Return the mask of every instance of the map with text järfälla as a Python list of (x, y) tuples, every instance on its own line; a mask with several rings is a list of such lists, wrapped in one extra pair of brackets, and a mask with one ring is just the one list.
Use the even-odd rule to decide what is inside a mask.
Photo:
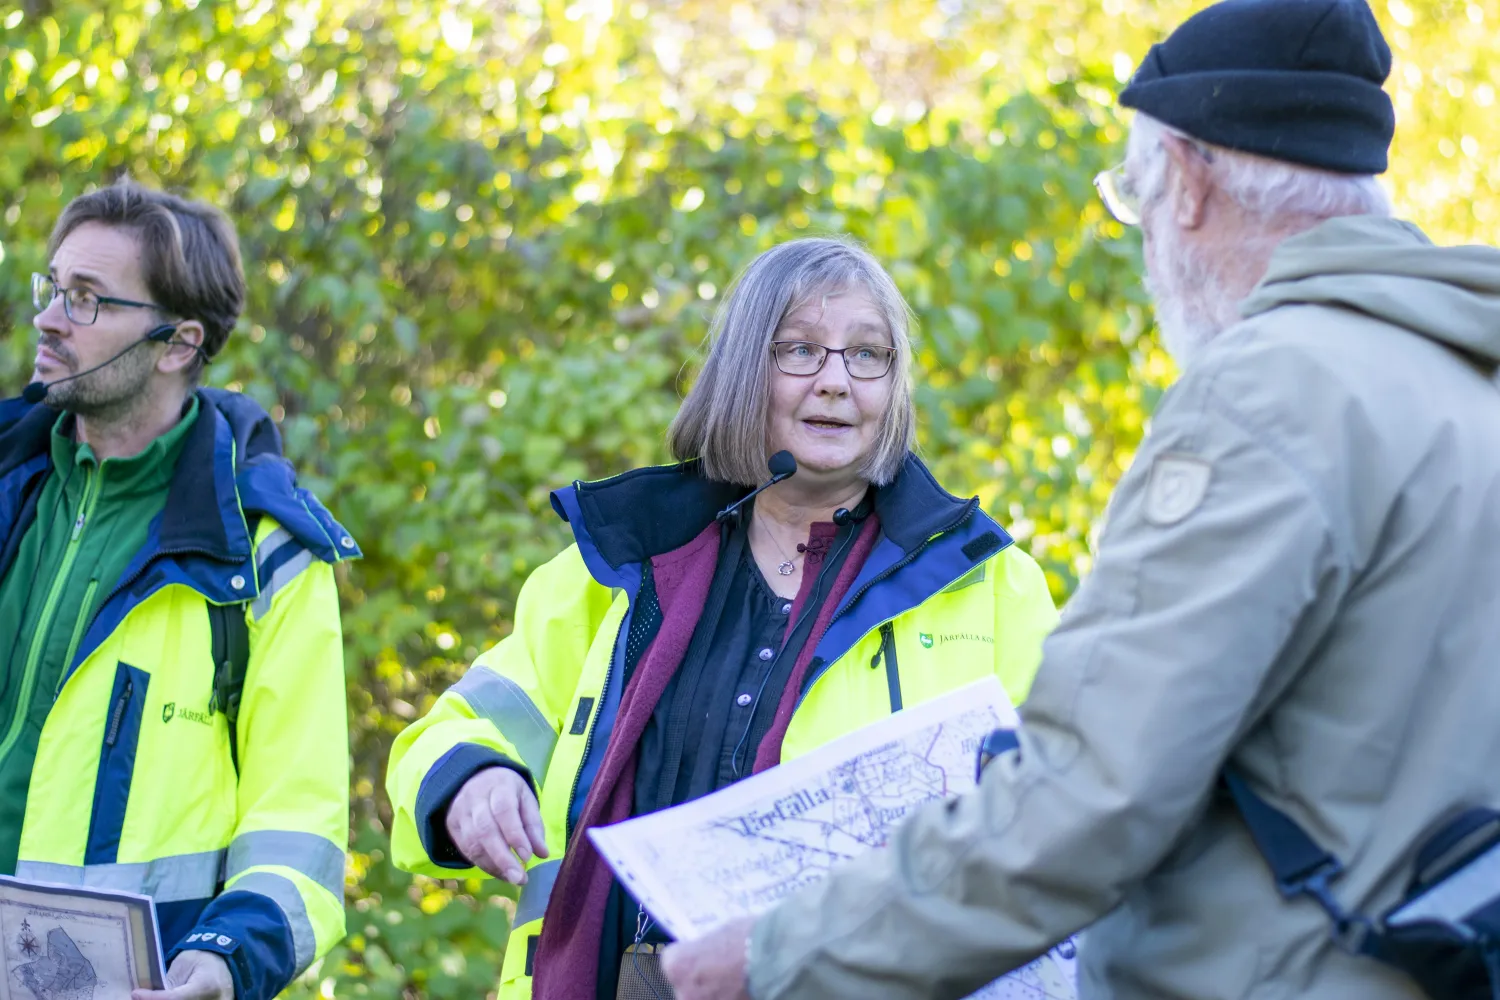
[[(893, 827), (915, 808), (974, 788), (977, 745), (994, 728), (1016, 726), (1016, 715), (998, 681), (989, 679), (894, 715), (804, 756), (693, 802), (589, 832), (601, 854), (632, 893), (668, 932), (679, 939), (693, 939), (736, 917), (761, 913), (802, 887), (823, 878), (836, 865), (867, 850), (884, 846)], [(1073, 945), (1068, 941), (1036, 961), (1004, 977), (973, 996), (977, 1000), (1072, 1000), (1076, 995)]]

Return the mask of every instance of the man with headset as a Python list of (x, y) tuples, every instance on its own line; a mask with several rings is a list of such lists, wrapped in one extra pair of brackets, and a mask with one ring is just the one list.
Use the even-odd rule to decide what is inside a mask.
[(137, 1000), (271, 998), (342, 936), (348, 778), (341, 631), (332, 564), (359, 555), (353, 540), (295, 480), (269, 416), (246, 396), (198, 387), (204, 365), (222, 349), (240, 313), (245, 292), (235, 231), (222, 214), (207, 206), (125, 182), (79, 197), (66, 207), (50, 239), (48, 271), (32, 277), (38, 344), (33, 380), (20, 398), (0, 403), (0, 844), (0, 872), (31, 880), (136, 891), (155, 898), (169, 968), (165, 992), (137, 991)]

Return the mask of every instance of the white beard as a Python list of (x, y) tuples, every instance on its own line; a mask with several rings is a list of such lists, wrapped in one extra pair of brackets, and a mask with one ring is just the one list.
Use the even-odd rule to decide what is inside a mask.
[(1199, 255), (1183, 246), (1178, 227), (1166, 224), (1153, 233), (1153, 253), (1147, 263), (1146, 287), (1154, 302), (1157, 323), (1165, 346), (1180, 368), (1185, 370), (1193, 358), (1214, 337), (1239, 321), (1239, 300), (1228, 288), (1223, 276)]

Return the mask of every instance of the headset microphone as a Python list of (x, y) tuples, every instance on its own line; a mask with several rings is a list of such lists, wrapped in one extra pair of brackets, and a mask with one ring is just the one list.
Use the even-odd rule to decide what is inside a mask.
[(772, 455), (768, 462), (768, 469), (772, 474), (772, 478), (745, 496), (720, 511), (716, 516), (715, 521), (723, 522), (734, 516), (742, 506), (764, 490), (793, 476), (797, 470), (797, 463), (790, 451), (782, 450)]
[(147, 342), (170, 343), (177, 329), (177, 324), (163, 324), (153, 329), (106, 361), (83, 371), (48, 383), (33, 381), (24, 387), (21, 397), (27, 404), (37, 404), (44, 400), (52, 387), (89, 375), (116, 362), (138, 347)]

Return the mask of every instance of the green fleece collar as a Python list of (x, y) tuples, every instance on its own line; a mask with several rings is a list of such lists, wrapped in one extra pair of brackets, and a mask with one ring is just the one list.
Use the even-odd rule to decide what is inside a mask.
[(187, 438), (199, 415), (199, 402), (195, 394), (190, 396), (182, 417), (177, 424), (154, 440), (136, 456), (111, 458), (100, 463), (94, 449), (87, 443), (79, 443), (74, 440), (76, 422), (72, 414), (62, 413), (53, 425), (50, 446), (52, 462), (57, 474), (68, 476), (70, 471), (92, 469), (100, 473), (100, 499), (106, 500), (130, 498), (166, 490), (170, 484)]

